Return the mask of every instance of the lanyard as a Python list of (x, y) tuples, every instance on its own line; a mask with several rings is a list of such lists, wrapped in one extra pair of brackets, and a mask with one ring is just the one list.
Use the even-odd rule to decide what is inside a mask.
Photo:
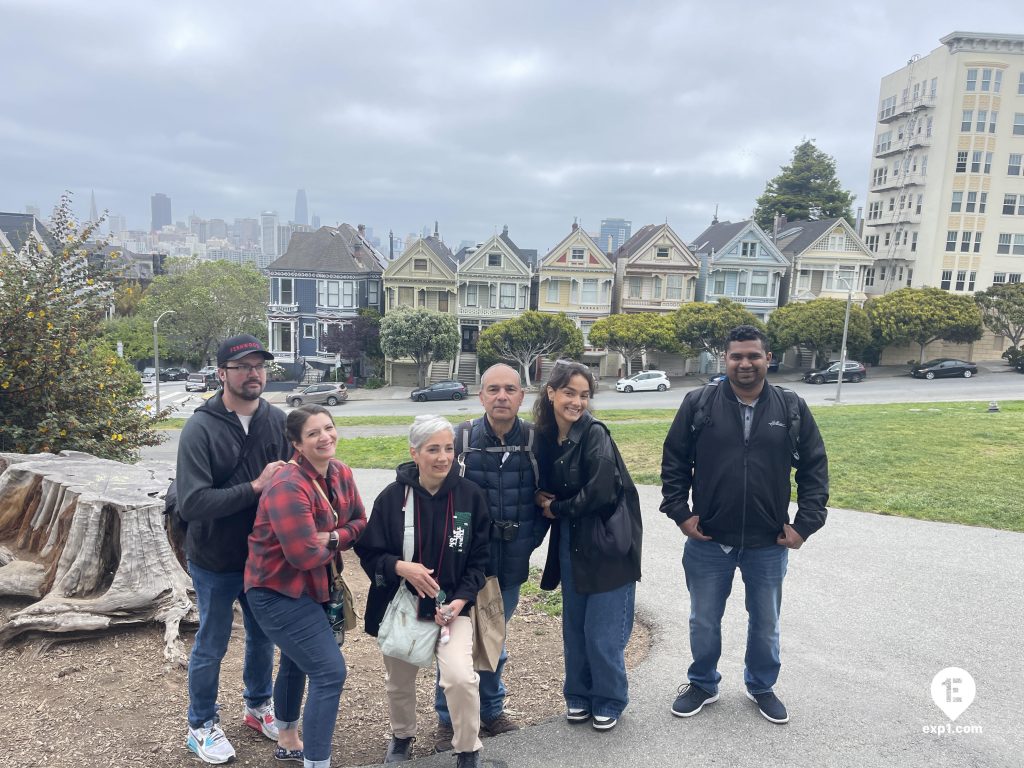
[[(449, 490), (443, 530), (441, 538), (438, 559), (434, 570), (439, 580), (441, 567), (443, 562), (448, 533), (450, 524), (453, 528), (453, 493)], [(421, 557), (421, 561), (424, 560), (424, 551), (422, 543), (422, 527), (420, 524), (420, 516), (421, 506), (417, 497), (414, 501), (414, 506), (416, 517), (416, 530), (418, 543), (418, 547)], [(421, 564), (426, 565), (425, 561)]]

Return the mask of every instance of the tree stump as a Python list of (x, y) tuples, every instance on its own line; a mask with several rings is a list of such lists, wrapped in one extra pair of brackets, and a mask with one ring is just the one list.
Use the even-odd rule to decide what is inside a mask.
[(132, 466), (76, 452), (26, 455), (0, 454), (0, 594), (40, 598), (15, 614), (0, 629), (0, 645), (26, 633), (74, 637), (127, 625), (156, 621), (165, 624), (165, 659), (181, 665), (187, 662), (178, 637), (181, 620), (197, 621), (196, 609), (190, 597), (191, 581), (173, 552), (163, 525), (163, 498), (174, 469), (168, 464), (146, 461)]

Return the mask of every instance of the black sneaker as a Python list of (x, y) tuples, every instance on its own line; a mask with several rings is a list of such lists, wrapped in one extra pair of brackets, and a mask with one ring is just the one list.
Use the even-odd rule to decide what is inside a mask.
[(480, 750), (473, 752), (468, 752), (456, 753), (457, 762), (456, 763), (457, 768), (480, 768)]
[(568, 708), (566, 716), (567, 721), (572, 724), (577, 724), (586, 722), (591, 719), (591, 714), (589, 710), (580, 708)]
[(592, 721), (592, 726), (595, 730), (602, 731), (608, 731), (612, 729), (616, 726), (618, 721), (617, 718), (594, 715)]
[(384, 761), (384, 764), (410, 761), (414, 737), (401, 738), (392, 736)]
[(718, 701), (719, 697), (718, 693), (712, 694), (693, 684), (683, 684), (678, 690), (678, 695), (671, 708), (672, 714), (678, 717), (690, 717), (699, 713), (705, 705)]
[(783, 703), (772, 691), (757, 694), (753, 694), (747, 691), (747, 697), (756, 703), (761, 714), (768, 720), (774, 723), (781, 724), (787, 723), (789, 719), (788, 711)]

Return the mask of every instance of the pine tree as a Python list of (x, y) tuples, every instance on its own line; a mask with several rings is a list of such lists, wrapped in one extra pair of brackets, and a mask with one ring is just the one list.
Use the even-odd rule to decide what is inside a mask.
[(808, 139), (794, 149), (792, 162), (787, 166), (783, 166), (779, 175), (767, 182), (764, 193), (758, 198), (754, 216), (756, 223), (766, 231), (771, 232), (775, 215), (784, 214), (788, 220), (825, 219), (843, 217), (853, 224), (851, 206), (855, 196), (851, 191), (842, 189), (836, 174), (836, 166), (834, 158), (817, 148), (813, 142)]

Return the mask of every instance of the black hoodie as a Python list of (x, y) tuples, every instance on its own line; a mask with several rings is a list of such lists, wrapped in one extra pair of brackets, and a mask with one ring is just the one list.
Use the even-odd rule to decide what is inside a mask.
[(404, 502), (408, 491), (410, 505), (414, 504), (415, 544), (413, 560), (435, 570), (434, 577), (446, 594), (448, 603), (458, 598), (468, 601), (461, 615), (466, 615), (484, 583), (490, 557), (489, 541), (490, 521), (485, 494), (476, 484), (459, 476), (456, 462), (436, 494), (431, 494), (419, 484), (418, 470), (414, 462), (407, 462), (397, 467), (396, 480), (376, 497), (367, 527), (353, 548), (370, 580), (364, 627), (369, 635), (376, 636), (387, 605), (396, 593), (400, 580), (395, 570), (397, 562), (403, 559)]
[(246, 434), (236, 414), (226, 409), (219, 391), (196, 411), (185, 423), (178, 446), (176, 480), (178, 506), (182, 519), (188, 522), (185, 549), (188, 560), (205, 570), (219, 573), (244, 572), (248, 550), (247, 538), (252, 530), (259, 498), (251, 485), (269, 462), (289, 459), (292, 449), (284, 434), (285, 415), (281, 410), (261, 399)]

